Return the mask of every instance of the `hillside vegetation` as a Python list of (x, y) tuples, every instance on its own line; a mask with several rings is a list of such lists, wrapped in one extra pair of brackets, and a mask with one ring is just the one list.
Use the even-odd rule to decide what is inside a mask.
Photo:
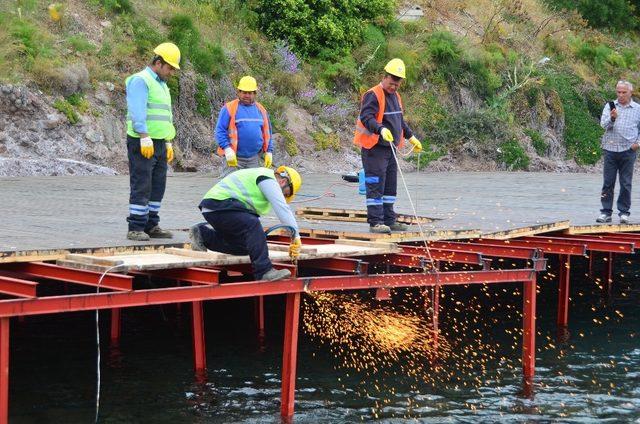
[[(384, 63), (395, 56), (405, 60), (408, 77), (401, 90), (408, 122), (428, 146), (419, 163), (437, 169), (584, 170), (600, 161), (598, 120), (605, 101), (615, 97), (614, 86), (620, 78), (638, 82), (638, 21), (634, 4), (621, 0), (606, 3), (584, 0), (577, 6), (563, 0), (435, 0), (398, 4), (392, 0), (86, 0), (69, 0), (52, 4), (38, 0), (16, 0), (0, 11), (0, 82), (5, 95), (0, 105), (6, 123), (0, 126), (0, 158), (34, 157), (49, 154), (17, 134), (39, 114), (48, 116), (34, 132), (54, 129), (60, 140), (74, 139), (73, 151), (56, 150), (54, 155), (125, 171), (127, 159), (121, 142), (124, 135), (124, 79), (149, 61), (154, 46), (169, 38), (183, 51), (182, 71), (171, 83), (178, 131), (176, 169), (214, 169), (218, 163), (210, 158), (215, 144), (210, 130), (222, 103), (234, 97), (233, 83), (246, 73), (256, 76), (260, 85), (259, 100), (269, 109), (278, 137), (277, 162), (290, 162), (312, 170), (353, 170), (359, 159), (350, 142), (361, 93), (379, 81)], [(399, 15), (406, 6), (421, 8), (425, 16), (418, 20), (404, 23)], [(28, 101), (18, 102), (23, 85), (29, 93)], [(64, 117), (56, 122), (52, 114)]]

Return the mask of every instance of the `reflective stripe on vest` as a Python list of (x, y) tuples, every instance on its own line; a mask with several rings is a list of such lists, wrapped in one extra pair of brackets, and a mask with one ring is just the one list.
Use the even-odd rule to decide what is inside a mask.
[[(354, 133), (354, 144), (367, 149), (372, 148), (376, 143), (377, 145), (380, 135), (370, 132), (361, 121), (360, 116), (358, 116)], [(403, 107), (401, 97), (396, 91), (396, 93), (401, 110), (402, 111), (390, 112), (385, 113), (386, 102), (384, 90), (381, 84), (378, 84), (366, 92), (365, 95), (369, 92), (373, 92), (378, 102), (379, 108), (375, 121), (382, 125), (383, 118), (385, 114), (393, 114), (402, 113)], [(404, 144), (404, 132), (401, 128), (401, 136), (397, 147), (402, 147)], [(364, 98), (364, 94), (361, 100), (361, 105)]]
[(250, 210), (261, 216), (267, 214), (271, 209), (271, 205), (261, 191), (256, 182), (258, 177), (263, 176), (274, 179), (274, 171), (266, 168), (250, 168), (235, 171), (224, 178), (213, 187), (205, 194), (204, 199), (224, 200), (231, 199), (235, 199), (240, 201)]
[[(236, 123), (246, 121), (257, 122), (261, 120), (250, 118), (243, 118), (239, 120), (236, 120), (236, 115), (239, 103), (238, 99), (229, 102), (225, 105), (229, 114), (230, 118), (228, 129), (228, 134), (231, 141), (231, 148), (237, 153), (238, 136)], [(261, 114), (263, 123), (262, 128), (263, 145), (262, 148), (263, 152), (267, 152), (270, 140), (270, 132), (268, 116), (266, 109), (258, 102), (254, 102)], [(223, 156), (225, 151), (221, 148), (219, 146), (217, 151), (218, 155)]]
[[(146, 69), (127, 78), (124, 84), (128, 85), (129, 81), (134, 77), (139, 77), (143, 79), (148, 89), (148, 96), (146, 108), (146, 119), (147, 131), (150, 137), (154, 139), (160, 139), (171, 140), (175, 137), (176, 133), (173, 123), (171, 100), (170, 92), (166, 84), (160, 84)], [(131, 116), (127, 113), (127, 134), (133, 137), (139, 137), (139, 134), (134, 130)]]

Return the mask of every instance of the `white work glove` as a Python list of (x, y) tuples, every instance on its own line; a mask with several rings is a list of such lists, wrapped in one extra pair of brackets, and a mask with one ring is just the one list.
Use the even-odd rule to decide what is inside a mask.
[(166, 147), (167, 157), (167, 162), (169, 162), (173, 161), (174, 157), (174, 151), (171, 142), (167, 142), (165, 143)]
[(140, 141), (141, 152), (142, 156), (148, 159), (149, 159), (153, 156), (154, 152), (154, 146), (153, 141), (150, 137), (146, 136), (148, 137), (141, 138)]
[(232, 148), (228, 147), (224, 149), (224, 152), (226, 160), (228, 166), (233, 167), (237, 167), (238, 165), (236, 154)]
[(383, 140), (389, 142), (393, 142), (393, 136), (392, 132), (388, 129), (384, 127), (380, 130), (380, 135), (382, 136)]

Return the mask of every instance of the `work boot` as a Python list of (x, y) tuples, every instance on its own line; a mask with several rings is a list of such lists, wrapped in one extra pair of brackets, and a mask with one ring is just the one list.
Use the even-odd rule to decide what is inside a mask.
[(201, 251), (206, 252), (207, 250), (201, 235), (200, 230), (200, 223), (191, 227), (189, 231), (189, 237), (192, 250), (197, 251)]
[(608, 215), (604, 213), (602, 213), (596, 220), (597, 223), (608, 223), (612, 221), (611, 215)]
[(281, 269), (277, 270), (273, 268), (272, 268), (262, 276), (262, 280), (273, 281), (275, 281), (285, 279), (291, 276), (291, 272), (287, 269)]
[(148, 234), (142, 231), (128, 231), (127, 235), (127, 239), (135, 241), (149, 241), (150, 237)]
[(173, 237), (172, 233), (166, 230), (164, 230), (157, 225), (146, 231), (145, 232), (152, 238), (173, 238)]
[(409, 227), (408, 226), (407, 224), (396, 222), (392, 223), (394, 224), (389, 225), (390, 230), (393, 231), (407, 231)]
[(373, 226), (370, 226), (370, 232), (372, 233), (389, 234), (391, 233), (391, 229), (389, 226), (382, 224), (377, 224)]

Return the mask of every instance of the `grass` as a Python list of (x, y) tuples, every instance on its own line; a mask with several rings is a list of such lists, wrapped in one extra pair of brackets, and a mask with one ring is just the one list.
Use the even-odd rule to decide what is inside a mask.
[(80, 118), (73, 105), (68, 101), (64, 99), (57, 99), (53, 104), (54, 108), (65, 115), (70, 123), (73, 125), (79, 122)]

